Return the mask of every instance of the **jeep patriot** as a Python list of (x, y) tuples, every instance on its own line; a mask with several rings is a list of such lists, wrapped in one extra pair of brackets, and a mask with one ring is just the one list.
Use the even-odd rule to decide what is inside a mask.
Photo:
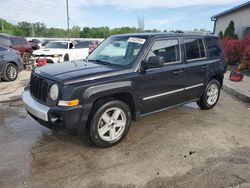
[(61, 64), (54, 64), (34, 69), (32, 72), (29, 86), (25, 88), (22, 96), (27, 112), (36, 120), (41, 124), (52, 129), (59, 129), (70, 130), (80, 134), (87, 132), (95, 145), (99, 147), (108, 147), (116, 144), (122, 140), (126, 135), (128, 131), (132, 120), (139, 120), (140, 117), (157, 112), (179, 105), (196, 101), (201, 109), (210, 109), (214, 107), (218, 101), (225, 71), (227, 65), (219, 36), (209, 35), (198, 35), (178, 33), (142, 33), (140, 34), (131, 34), (115, 35), (108, 38), (103, 42), (84, 60), (72, 61)]

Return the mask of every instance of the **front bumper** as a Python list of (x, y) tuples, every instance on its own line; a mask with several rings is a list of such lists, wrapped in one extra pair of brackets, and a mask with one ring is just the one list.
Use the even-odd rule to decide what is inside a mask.
[(32, 57), (30, 60), (31, 63), (36, 64), (36, 61), (39, 59), (46, 59), (48, 64), (54, 63), (58, 63), (63, 62), (63, 58), (61, 57), (56, 57), (42, 56), (38, 57), (40, 56), (35, 56), (37, 57)]
[(42, 125), (48, 128), (55, 129), (69, 130), (76, 131), (81, 127), (85, 127), (87, 121), (82, 119), (83, 113), (82, 106), (78, 106), (74, 107), (66, 108), (56, 106), (50, 107), (44, 105), (38, 102), (31, 96), (30, 92), (27, 88), (23, 93), (22, 95), (22, 99), (24, 103), (24, 105), (28, 113), (37, 121)]
[(22, 99), (24, 103), (24, 105), (27, 111), (34, 116), (42, 120), (47, 122), (49, 121), (48, 116), (48, 112), (50, 109), (50, 108), (46, 106), (39, 103), (33, 99), (29, 91), (30, 90), (25, 90), (22, 95)]

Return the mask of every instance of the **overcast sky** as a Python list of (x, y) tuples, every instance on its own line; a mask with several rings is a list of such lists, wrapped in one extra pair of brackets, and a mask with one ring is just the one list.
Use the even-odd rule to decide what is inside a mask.
[[(144, 17), (145, 29), (151, 29), (155, 28), (161, 30), (170, 30), (174, 29), (187, 30), (191, 30), (195, 28), (203, 28), (211, 30), (213, 29), (213, 23), (210, 19), (213, 15), (240, 4), (246, 2), (241, 0), (69, 0), (70, 22), (70, 26), (77, 25), (84, 27), (88, 26), (91, 27), (108, 26), (112, 28), (116, 27), (129, 26), (137, 27), (137, 16)], [(21, 21), (36, 22), (43, 22), (49, 27), (53, 27), (66, 28), (66, 0), (0, 0), (0, 17), (14, 24)]]

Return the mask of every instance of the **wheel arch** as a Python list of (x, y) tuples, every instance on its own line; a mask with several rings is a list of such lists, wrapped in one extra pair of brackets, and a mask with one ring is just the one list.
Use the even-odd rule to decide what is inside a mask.
[(220, 87), (224, 86), (223, 85), (223, 83), (224, 75), (219, 74), (217, 75), (212, 76), (210, 80), (214, 79), (218, 81), (220, 83)]
[(135, 94), (134, 90), (130, 81), (125, 81), (123, 82), (118, 82), (96, 86), (91, 87), (86, 90), (83, 95), (83, 99), (84, 101), (89, 100), (92, 105), (91, 106), (90, 114), (93, 109), (94, 106), (101, 101), (109, 100), (114, 99), (122, 101), (126, 104), (127, 104), (131, 111), (132, 117), (133, 120), (137, 120), (139, 117), (139, 103)]

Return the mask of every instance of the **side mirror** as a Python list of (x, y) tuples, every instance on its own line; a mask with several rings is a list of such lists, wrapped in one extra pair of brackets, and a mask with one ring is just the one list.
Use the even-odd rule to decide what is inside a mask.
[(142, 64), (142, 66), (144, 69), (153, 68), (158, 68), (163, 67), (164, 63), (164, 57), (160, 56), (152, 56), (150, 57), (149, 57), (148, 61), (144, 61)]

